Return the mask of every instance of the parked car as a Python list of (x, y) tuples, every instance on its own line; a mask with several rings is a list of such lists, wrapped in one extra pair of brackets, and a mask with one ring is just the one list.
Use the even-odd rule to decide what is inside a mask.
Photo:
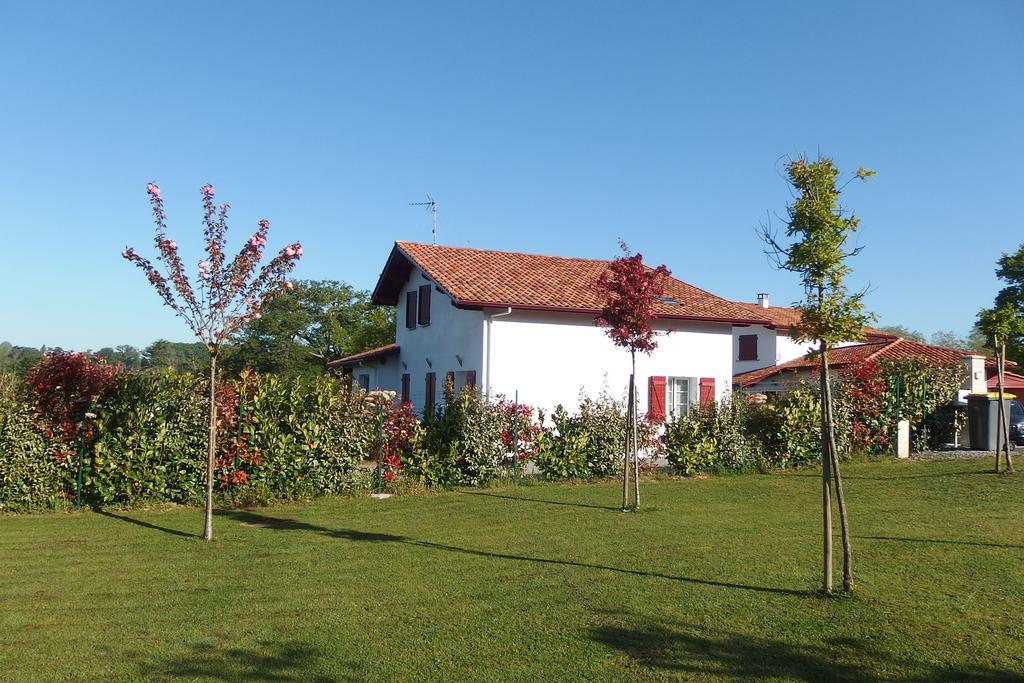
[(1017, 400), (1011, 400), (1010, 405), (1011, 409), (1009, 419), (1010, 437), (1010, 441), (1016, 445), (1024, 445), (1024, 408)]

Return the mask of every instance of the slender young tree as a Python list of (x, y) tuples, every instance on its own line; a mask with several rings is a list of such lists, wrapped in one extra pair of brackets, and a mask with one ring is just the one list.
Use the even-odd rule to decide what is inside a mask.
[(631, 465), (633, 472), (633, 509), (640, 507), (637, 432), (637, 402), (635, 376), (637, 352), (649, 354), (657, 347), (656, 332), (650, 323), (655, 314), (655, 304), (662, 293), (670, 272), (663, 264), (653, 269), (644, 265), (641, 254), (632, 255), (626, 243), (619, 241), (624, 255), (610, 262), (609, 267), (599, 277), (597, 286), (603, 300), (602, 310), (596, 319), (597, 324), (606, 327), (606, 332), (615, 345), (630, 350), (631, 370), (629, 381), (626, 435), (624, 449), (623, 495), (622, 510), (629, 510), (629, 482)]
[[(801, 314), (800, 321), (791, 331), (796, 340), (815, 342), (819, 359), (822, 467), (823, 587), (825, 592), (832, 592), (832, 483), (833, 479), (841, 524), (843, 549), (843, 589), (849, 592), (853, 587), (852, 549), (836, 441), (828, 353), (839, 342), (861, 336), (863, 327), (873, 318), (864, 312), (862, 300), (865, 292), (849, 293), (845, 283), (851, 269), (846, 263), (848, 258), (858, 253), (861, 248), (851, 248), (848, 243), (860, 221), (839, 204), (840, 193), (845, 186), (836, 187), (840, 174), (830, 158), (819, 158), (812, 162), (802, 155), (787, 164), (787, 175), (795, 198), (787, 208), (786, 236), (792, 243), (781, 246), (770, 224), (763, 226), (762, 236), (768, 247), (766, 251), (779, 268), (799, 274), (805, 295), (804, 300), (796, 305)], [(865, 179), (875, 172), (860, 168), (851, 179)]]
[(1005, 409), (1005, 366), (1008, 341), (1020, 338), (1024, 331), (1024, 324), (1012, 302), (1006, 296), (1001, 303), (998, 296), (994, 308), (982, 310), (979, 314), (977, 326), (990, 338), (995, 351), (997, 366), (997, 389), (998, 393), (997, 422), (998, 427), (996, 443), (995, 472), (1000, 472), (1000, 458), (1004, 458), (1005, 470), (1008, 474), (1014, 472), (1009, 445), (1009, 419)]
[(214, 205), (214, 188), (208, 184), (201, 188), (206, 259), (199, 261), (195, 287), (189, 280), (175, 241), (167, 237), (166, 216), (159, 186), (150, 182), (147, 187), (156, 227), (154, 242), (158, 255), (156, 259), (164, 264), (165, 274), (129, 246), (124, 249), (122, 256), (142, 269), (165, 304), (184, 320), (209, 353), (209, 410), (204, 539), (211, 541), (217, 417), (215, 398), (218, 353), (226, 339), (252, 320), (260, 318), (263, 304), (294, 286), (286, 277), (303, 253), (298, 241), (288, 245), (257, 271), (267, 240), (269, 221), (259, 220), (257, 229), (234, 258), (229, 261), (225, 252), (228, 204)]

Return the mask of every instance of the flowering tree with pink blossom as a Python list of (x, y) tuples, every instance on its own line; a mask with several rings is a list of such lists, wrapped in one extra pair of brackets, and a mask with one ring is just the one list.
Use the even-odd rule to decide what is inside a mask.
[(261, 309), (267, 301), (294, 287), (287, 276), (302, 255), (302, 246), (297, 242), (287, 245), (267, 263), (257, 270), (264, 253), (269, 225), (268, 220), (259, 220), (257, 229), (234, 258), (228, 261), (226, 250), (228, 204), (214, 205), (214, 187), (208, 184), (201, 188), (206, 259), (199, 261), (194, 286), (189, 278), (175, 242), (167, 236), (166, 217), (159, 185), (148, 183), (147, 188), (156, 226), (154, 243), (165, 272), (161, 272), (151, 261), (139, 255), (134, 248), (126, 247), (121, 256), (139, 267), (168, 307), (183, 319), (210, 353), (209, 384), (209, 421), (204, 539), (211, 540), (217, 421), (216, 396), (216, 371), (218, 352), (225, 341), (252, 320), (261, 317)]
[(655, 315), (655, 305), (664, 292), (665, 285), (671, 273), (663, 264), (653, 269), (645, 265), (641, 254), (632, 254), (625, 242), (619, 241), (624, 255), (612, 261), (599, 277), (597, 287), (603, 301), (602, 309), (595, 322), (606, 328), (606, 333), (615, 345), (629, 350), (631, 359), (631, 372), (629, 380), (626, 437), (624, 460), (622, 510), (630, 509), (629, 492), (630, 460), (632, 459), (634, 497), (632, 507), (639, 508), (637, 403), (635, 373), (637, 351), (649, 354), (657, 347), (656, 332), (649, 322)]

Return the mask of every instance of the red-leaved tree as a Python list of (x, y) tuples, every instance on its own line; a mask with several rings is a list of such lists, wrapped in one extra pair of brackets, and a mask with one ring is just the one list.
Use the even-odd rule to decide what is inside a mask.
[(610, 262), (609, 266), (599, 277), (597, 285), (603, 300), (602, 309), (595, 322), (607, 328), (606, 332), (616, 346), (625, 348), (630, 351), (631, 367), (629, 382), (623, 481), (623, 510), (629, 509), (629, 481), (631, 464), (633, 471), (634, 509), (640, 505), (638, 477), (639, 478), (635, 371), (637, 351), (650, 354), (657, 346), (656, 333), (651, 324), (657, 302), (664, 293), (665, 285), (671, 273), (663, 264), (653, 269), (644, 265), (641, 254), (631, 254), (625, 242), (619, 241), (624, 255)]
[(263, 257), (270, 222), (260, 219), (257, 229), (234, 258), (227, 260), (226, 243), (228, 204), (214, 204), (214, 188), (208, 184), (201, 187), (206, 258), (198, 263), (195, 285), (189, 280), (175, 241), (167, 237), (166, 216), (159, 186), (150, 182), (147, 187), (156, 226), (154, 244), (166, 273), (162, 273), (148, 260), (128, 246), (121, 255), (141, 268), (166, 305), (182, 318), (200, 341), (205, 344), (210, 356), (209, 381), (209, 415), (204, 540), (212, 539), (213, 488), (216, 463), (216, 365), (219, 349), (230, 336), (261, 315), (260, 310), (267, 301), (293, 287), (287, 276), (303, 253), (298, 241), (285, 247), (265, 265), (256, 270)]
[(83, 468), (82, 456), (96, 438), (95, 424), (89, 418), (95, 406), (108, 395), (121, 368), (109, 365), (103, 360), (91, 360), (87, 354), (61, 351), (47, 353), (26, 375), (26, 387), (34, 403), (35, 415), (47, 438), (61, 445), (54, 454), (62, 466), (72, 465), (78, 470), (78, 484), (82, 484)]

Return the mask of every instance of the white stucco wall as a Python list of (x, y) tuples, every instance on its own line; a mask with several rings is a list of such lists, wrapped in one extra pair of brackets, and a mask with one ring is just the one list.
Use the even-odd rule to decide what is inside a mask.
[[(777, 336), (776, 331), (759, 325), (733, 327), (732, 342), (733, 374), (737, 374), (770, 366), (780, 362), (777, 357)], [(739, 361), (739, 336), (754, 334), (758, 337), (757, 346), (758, 358), (754, 361)]]
[(799, 342), (794, 340), (787, 334), (783, 332), (777, 333), (776, 350), (776, 364), (785, 362), (803, 357), (815, 347), (815, 342)]
[(397, 391), (400, 383), (398, 368), (400, 363), (397, 358), (393, 356), (382, 361), (369, 361), (352, 367), (353, 388), (361, 388), (360, 377), (364, 375), (368, 377), (368, 386), (369, 390), (380, 389), (390, 391)]
[[(515, 311), (511, 315), (494, 319), (491, 323), (491, 395), (501, 394), (511, 399), (518, 389), (520, 402), (544, 409), (549, 416), (556, 405), (561, 404), (571, 411), (577, 407), (581, 391), (594, 397), (606, 388), (616, 397), (625, 398), (630, 368), (629, 352), (613, 345), (601, 327), (595, 326), (592, 315)], [(648, 406), (648, 377), (653, 376), (680, 377), (715, 377), (716, 397), (721, 397), (731, 390), (732, 364), (732, 330), (729, 324), (672, 321), (671, 325), (657, 322), (655, 328), (675, 330), (670, 334), (658, 338), (658, 347), (651, 356), (637, 354), (637, 380), (640, 410), (646, 413)], [(696, 397), (700, 392), (695, 385), (690, 391)]]
[(483, 333), (483, 314), (479, 311), (457, 309), (446, 294), (433, 286), (431, 296), (431, 320), (429, 326), (407, 329), (405, 315), (406, 293), (425, 284), (434, 284), (414, 267), (399, 296), (396, 319), (396, 341), (400, 348), (399, 358), (394, 362), (393, 385), (382, 387), (400, 394), (402, 373), (410, 374), (410, 398), (416, 410), (421, 411), (425, 402), (426, 372), (436, 373), (436, 402), (442, 402), (445, 376), (448, 371), (457, 372), (476, 371), (478, 384), (482, 375)]

